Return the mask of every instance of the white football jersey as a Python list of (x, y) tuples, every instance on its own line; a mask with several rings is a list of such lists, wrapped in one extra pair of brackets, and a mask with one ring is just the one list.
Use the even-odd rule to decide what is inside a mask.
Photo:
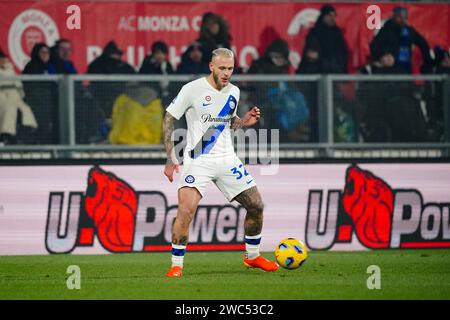
[(208, 82), (205, 76), (185, 84), (172, 102), (166, 109), (174, 118), (179, 119), (186, 113), (187, 131), (187, 144), (184, 155), (195, 159), (202, 155), (206, 157), (222, 156), (227, 154), (234, 153), (234, 149), (231, 138), (230, 127), (230, 119), (235, 116), (239, 99), (240, 91), (238, 87), (230, 83), (220, 91), (212, 87)]

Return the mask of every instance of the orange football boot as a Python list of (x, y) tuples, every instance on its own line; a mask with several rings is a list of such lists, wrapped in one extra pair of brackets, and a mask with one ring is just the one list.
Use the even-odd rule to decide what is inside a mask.
[(172, 266), (166, 274), (167, 277), (181, 277), (183, 273), (183, 269), (181, 267), (177, 266)]
[(268, 260), (262, 256), (261, 255), (256, 258), (251, 260), (246, 257), (244, 257), (244, 265), (249, 268), (259, 268), (267, 272), (276, 271), (279, 267), (277, 263)]

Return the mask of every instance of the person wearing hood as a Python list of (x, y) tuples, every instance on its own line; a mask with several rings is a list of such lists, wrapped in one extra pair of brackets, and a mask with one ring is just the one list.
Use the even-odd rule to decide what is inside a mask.
[(61, 39), (56, 41), (55, 45), (51, 48), (51, 54), (50, 63), (54, 68), (57, 74), (77, 74), (77, 71), (71, 59), (72, 51), (72, 45), (70, 41), (66, 39)]
[(162, 41), (157, 41), (152, 44), (151, 50), (151, 54), (145, 57), (143, 61), (142, 65), (139, 71), (140, 74), (173, 74), (174, 72), (172, 66), (168, 60), (168, 47), (166, 43)]
[[(39, 124), (38, 132), (35, 136), (38, 143), (45, 144), (55, 144), (59, 143), (59, 129), (58, 125), (59, 121), (58, 100), (58, 88), (56, 83), (52, 81), (30, 81), (24, 83), (25, 102), (32, 107), (37, 120)], [(38, 43), (34, 45), (31, 54), (31, 59), (26, 65), (21, 74), (56, 74), (56, 69), (50, 62), (50, 48), (44, 43)]]
[(288, 74), (290, 62), (289, 61), (289, 49), (288, 44), (285, 40), (281, 39), (275, 39), (267, 48), (263, 56), (253, 61), (248, 71), (249, 74)]
[(402, 68), (404, 73), (412, 73), (412, 46), (415, 45), (419, 48), (422, 54), (423, 62), (421, 69), (423, 73), (428, 73), (432, 67), (432, 59), (429, 52), (429, 47), (426, 40), (421, 34), (408, 24), (408, 13), (406, 8), (400, 7), (395, 7), (393, 11), (393, 17), (386, 22), (375, 37), (373, 39), (370, 45), (371, 56), (376, 60), (380, 58), (381, 54), (386, 51), (392, 52), (396, 61), (396, 65)]
[(313, 59), (313, 64), (307, 67), (300, 65), (302, 69), (305, 68), (308, 72), (317, 70), (321, 73), (325, 73), (338, 74), (347, 73), (348, 69), (348, 52), (346, 43), (342, 32), (336, 23), (336, 18), (337, 14), (335, 8), (330, 5), (324, 5), (321, 9), (320, 14), (314, 26), (309, 32), (306, 38), (302, 56), (302, 60), (310, 64)]
[(31, 54), (31, 59), (26, 65), (21, 74), (56, 74), (56, 70), (53, 65), (50, 64), (50, 48), (44, 43), (38, 43), (34, 45)]
[[(151, 54), (146, 57), (145, 58), (139, 71), (140, 74), (169, 75), (174, 73), (173, 68), (168, 58), (169, 49), (166, 43), (160, 40), (158, 40), (152, 44), (151, 49)], [(171, 83), (167, 79), (163, 78), (158, 85), (154, 84), (153, 85), (162, 99), (164, 104), (169, 103), (170, 97), (170, 87)]]
[(228, 29), (228, 25), (224, 18), (212, 12), (206, 12), (203, 16), (200, 31), (200, 35), (197, 40), (201, 45), (203, 49), (203, 62), (209, 63), (211, 59), (212, 55), (212, 51), (218, 48), (226, 48), (231, 49), (231, 45), (230, 42), (231, 38)]
[[(6, 81), (0, 81), (0, 143), (7, 144), (14, 144), (18, 142), (17, 136), (19, 132), (26, 132), (26, 134), (32, 135), (38, 126), (36, 119), (30, 107), (23, 101), (24, 93), (22, 82), (18, 80), (10, 80)], [(5, 77), (14, 77), (16, 74), (13, 66), (4, 52), (0, 48), (0, 78)]]
[(180, 74), (193, 74), (197, 75), (202, 74), (206, 74), (210, 73), (209, 65), (203, 61), (203, 53), (201, 44), (199, 42), (195, 42), (190, 44), (182, 56), (180, 65), (178, 66), (177, 73)]
[[(123, 51), (120, 49), (114, 41), (110, 41), (104, 48), (102, 54), (93, 61), (91, 63), (88, 67), (88, 74), (134, 74), (136, 73), (133, 67), (122, 60)], [(113, 82), (97, 81), (91, 81), (88, 89), (91, 93), (94, 100), (103, 112), (105, 119), (99, 119), (104, 122), (104, 124), (98, 123), (98, 127), (106, 127), (107, 119), (111, 116), (114, 102), (117, 96), (121, 95), (124, 91), (125, 83), (122, 81)]]
[(130, 65), (122, 60), (123, 51), (120, 49), (114, 41), (110, 41), (104, 48), (102, 54), (89, 64), (87, 72), (89, 74), (135, 74), (134, 68)]

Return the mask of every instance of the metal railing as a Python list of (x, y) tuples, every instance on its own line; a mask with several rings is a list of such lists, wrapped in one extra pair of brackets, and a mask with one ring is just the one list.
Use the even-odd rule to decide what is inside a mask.
[[(262, 111), (268, 116), (262, 128), (278, 128), (283, 133), (280, 146), (280, 158), (401, 158), (405, 157), (422, 158), (440, 158), (449, 156), (450, 146), (450, 77), (441, 75), (279, 75), (234, 75), (233, 82), (241, 88), (240, 110), (245, 111), (245, 105), (269, 106)], [(165, 107), (177, 93), (181, 85), (198, 77), (189, 75), (152, 76), (146, 75), (40, 75), (0, 78), (0, 91), (2, 82), (19, 80), (25, 85), (25, 102), (29, 103), (34, 111), (56, 112), (50, 116), (53, 121), (51, 134), (57, 138), (49, 143), (38, 143), (34, 145), (0, 145), (0, 159), (21, 159), (144, 158), (165, 159), (163, 145), (109, 145), (104, 132), (101, 140), (92, 140), (81, 138), (83, 131), (93, 129), (89, 125), (81, 126), (82, 122), (94, 119), (92, 123), (96, 132), (105, 129), (99, 127), (111, 118), (111, 104), (120, 92), (126, 92), (129, 88), (127, 84), (138, 84), (155, 88)], [(340, 123), (342, 114), (346, 115), (359, 112), (363, 109), (371, 110), (368, 101), (376, 100), (383, 96), (386, 86), (395, 88), (402, 83), (409, 84), (407, 90), (398, 94), (397, 101), (403, 101), (417, 103), (416, 112), (425, 104), (430, 104), (439, 109), (436, 128), (439, 132), (422, 141), (396, 141), (366, 142), (361, 132), (370, 116), (352, 115), (356, 133), (346, 135), (348, 125)], [(292, 128), (292, 118), (289, 109), (283, 109), (282, 101), (306, 103), (309, 109), (309, 120), (304, 129)], [(52, 108), (40, 109), (26, 100), (31, 91), (33, 96), (33, 103), (39, 100), (39, 94), (42, 94), (42, 105), (51, 104)], [(97, 104), (94, 109), (99, 112), (101, 121), (90, 115), (90, 106), (86, 107), (87, 100)], [(33, 85), (47, 83), (50, 89), (40, 88), (41, 91), (33, 92)], [(284, 112), (288, 117), (287, 127), (281, 127), (280, 115)], [(287, 100), (280, 92), (289, 92), (291, 101)], [(290, 133), (298, 129), (300, 133), (295, 136)], [(104, 105), (98, 103), (103, 99), (108, 102)], [(407, 115), (398, 113), (400, 120)], [(283, 91), (281, 83), (288, 89)], [(85, 99), (83, 95), (88, 95), (90, 100)], [(89, 113), (83, 114), (83, 107)], [(362, 90), (363, 85), (370, 90)], [(382, 91), (377, 91), (378, 84)]]

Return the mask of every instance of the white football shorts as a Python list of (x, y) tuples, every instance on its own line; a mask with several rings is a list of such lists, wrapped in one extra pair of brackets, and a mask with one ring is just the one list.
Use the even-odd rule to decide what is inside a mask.
[(242, 192), (256, 185), (254, 180), (241, 161), (234, 152), (233, 154), (223, 156), (207, 157), (201, 156), (195, 159), (193, 159), (187, 155), (184, 158), (178, 188), (187, 187), (195, 187), (200, 193), (204, 197), (207, 186), (212, 180), (229, 202)]

